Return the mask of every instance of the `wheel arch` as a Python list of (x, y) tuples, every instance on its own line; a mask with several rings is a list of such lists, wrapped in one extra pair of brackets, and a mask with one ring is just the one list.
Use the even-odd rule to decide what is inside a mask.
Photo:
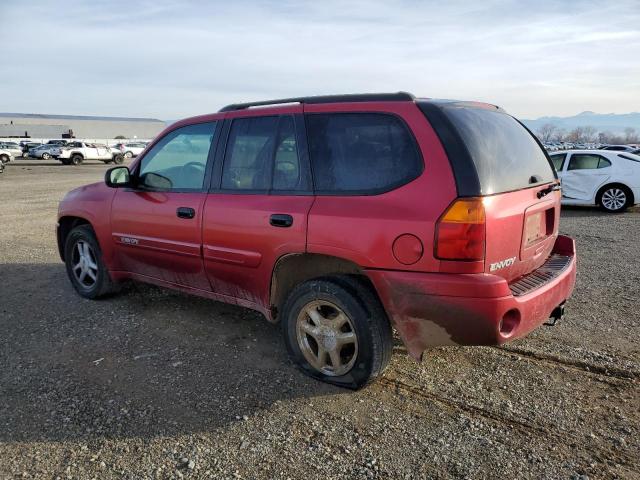
[(290, 292), (299, 284), (315, 278), (344, 275), (355, 277), (367, 287), (371, 289), (372, 293), (380, 300), (377, 292), (373, 284), (360, 266), (352, 261), (339, 257), (321, 254), (309, 253), (297, 253), (281, 256), (273, 267), (271, 279), (269, 309), (271, 313), (271, 320), (277, 323), (279, 313)]
[(90, 221), (83, 217), (73, 216), (61, 216), (58, 221), (57, 235), (58, 249), (60, 257), (64, 263), (65, 259), (64, 253), (66, 240), (71, 231), (78, 226), (83, 225), (88, 225), (95, 230)]
[(612, 187), (620, 187), (624, 189), (630, 196), (631, 201), (630, 205), (634, 205), (636, 201), (634, 197), (633, 189), (624, 183), (617, 181), (610, 181), (598, 188), (596, 195), (596, 204), (601, 205), (601, 197), (605, 190)]

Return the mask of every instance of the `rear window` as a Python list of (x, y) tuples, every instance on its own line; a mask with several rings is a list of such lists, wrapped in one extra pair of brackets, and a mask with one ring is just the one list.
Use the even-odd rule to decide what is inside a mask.
[(378, 113), (332, 113), (306, 115), (309, 149), (313, 172), (316, 193), (347, 195), (382, 193), (402, 185), (418, 177), (423, 169), (423, 163), (412, 136), (403, 122), (393, 115)]
[(555, 181), (555, 174), (543, 150), (531, 134), (515, 119), (506, 113), (480, 108), (448, 106), (442, 109), (459, 134), (467, 149), (476, 168), (482, 194), (492, 194), (516, 190)]

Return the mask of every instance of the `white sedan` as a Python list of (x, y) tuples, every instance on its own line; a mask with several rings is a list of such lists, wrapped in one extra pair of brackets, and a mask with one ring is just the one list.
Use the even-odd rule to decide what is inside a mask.
[(118, 149), (123, 153), (125, 158), (130, 158), (138, 156), (142, 151), (146, 148), (147, 144), (143, 142), (133, 142), (129, 143), (119, 143), (114, 147)]
[(562, 183), (562, 203), (568, 205), (597, 205), (607, 212), (621, 212), (640, 201), (640, 156), (626, 152), (599, 150), (572, 150), (572, 151), (553, 152), (550, 156)]

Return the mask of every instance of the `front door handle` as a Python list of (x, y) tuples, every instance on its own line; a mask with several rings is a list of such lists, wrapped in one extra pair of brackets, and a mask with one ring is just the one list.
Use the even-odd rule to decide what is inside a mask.
[(176, 213), (179, 218), (191, 219), (195, 217), (195, 211), (193, 208), (187, 207), (178, 207)]
[(286, 214), (272, 214), (270, 217), (270, 225), (277, 227), (288, 227), (292, 226), (293, 222), (293, 216)]

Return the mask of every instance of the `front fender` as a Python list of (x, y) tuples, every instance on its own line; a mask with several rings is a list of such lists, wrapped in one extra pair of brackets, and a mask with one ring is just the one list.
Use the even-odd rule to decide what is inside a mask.
[[(114, 249), (110, 239), (111, 231), (111, 206), (116, 190), (108, 187), (101, 182), (84, 186), (71, 191), (60, 201), (58, 212), (58, 230), (60, 229), (60, 225), (69, 219), (78, 219), (86, 221), (92, 226), (101, 249), (104, 262), (110, 269), (113, 262)], [(58, 241), (62, 243), (63, 239), (59, 237)]]

